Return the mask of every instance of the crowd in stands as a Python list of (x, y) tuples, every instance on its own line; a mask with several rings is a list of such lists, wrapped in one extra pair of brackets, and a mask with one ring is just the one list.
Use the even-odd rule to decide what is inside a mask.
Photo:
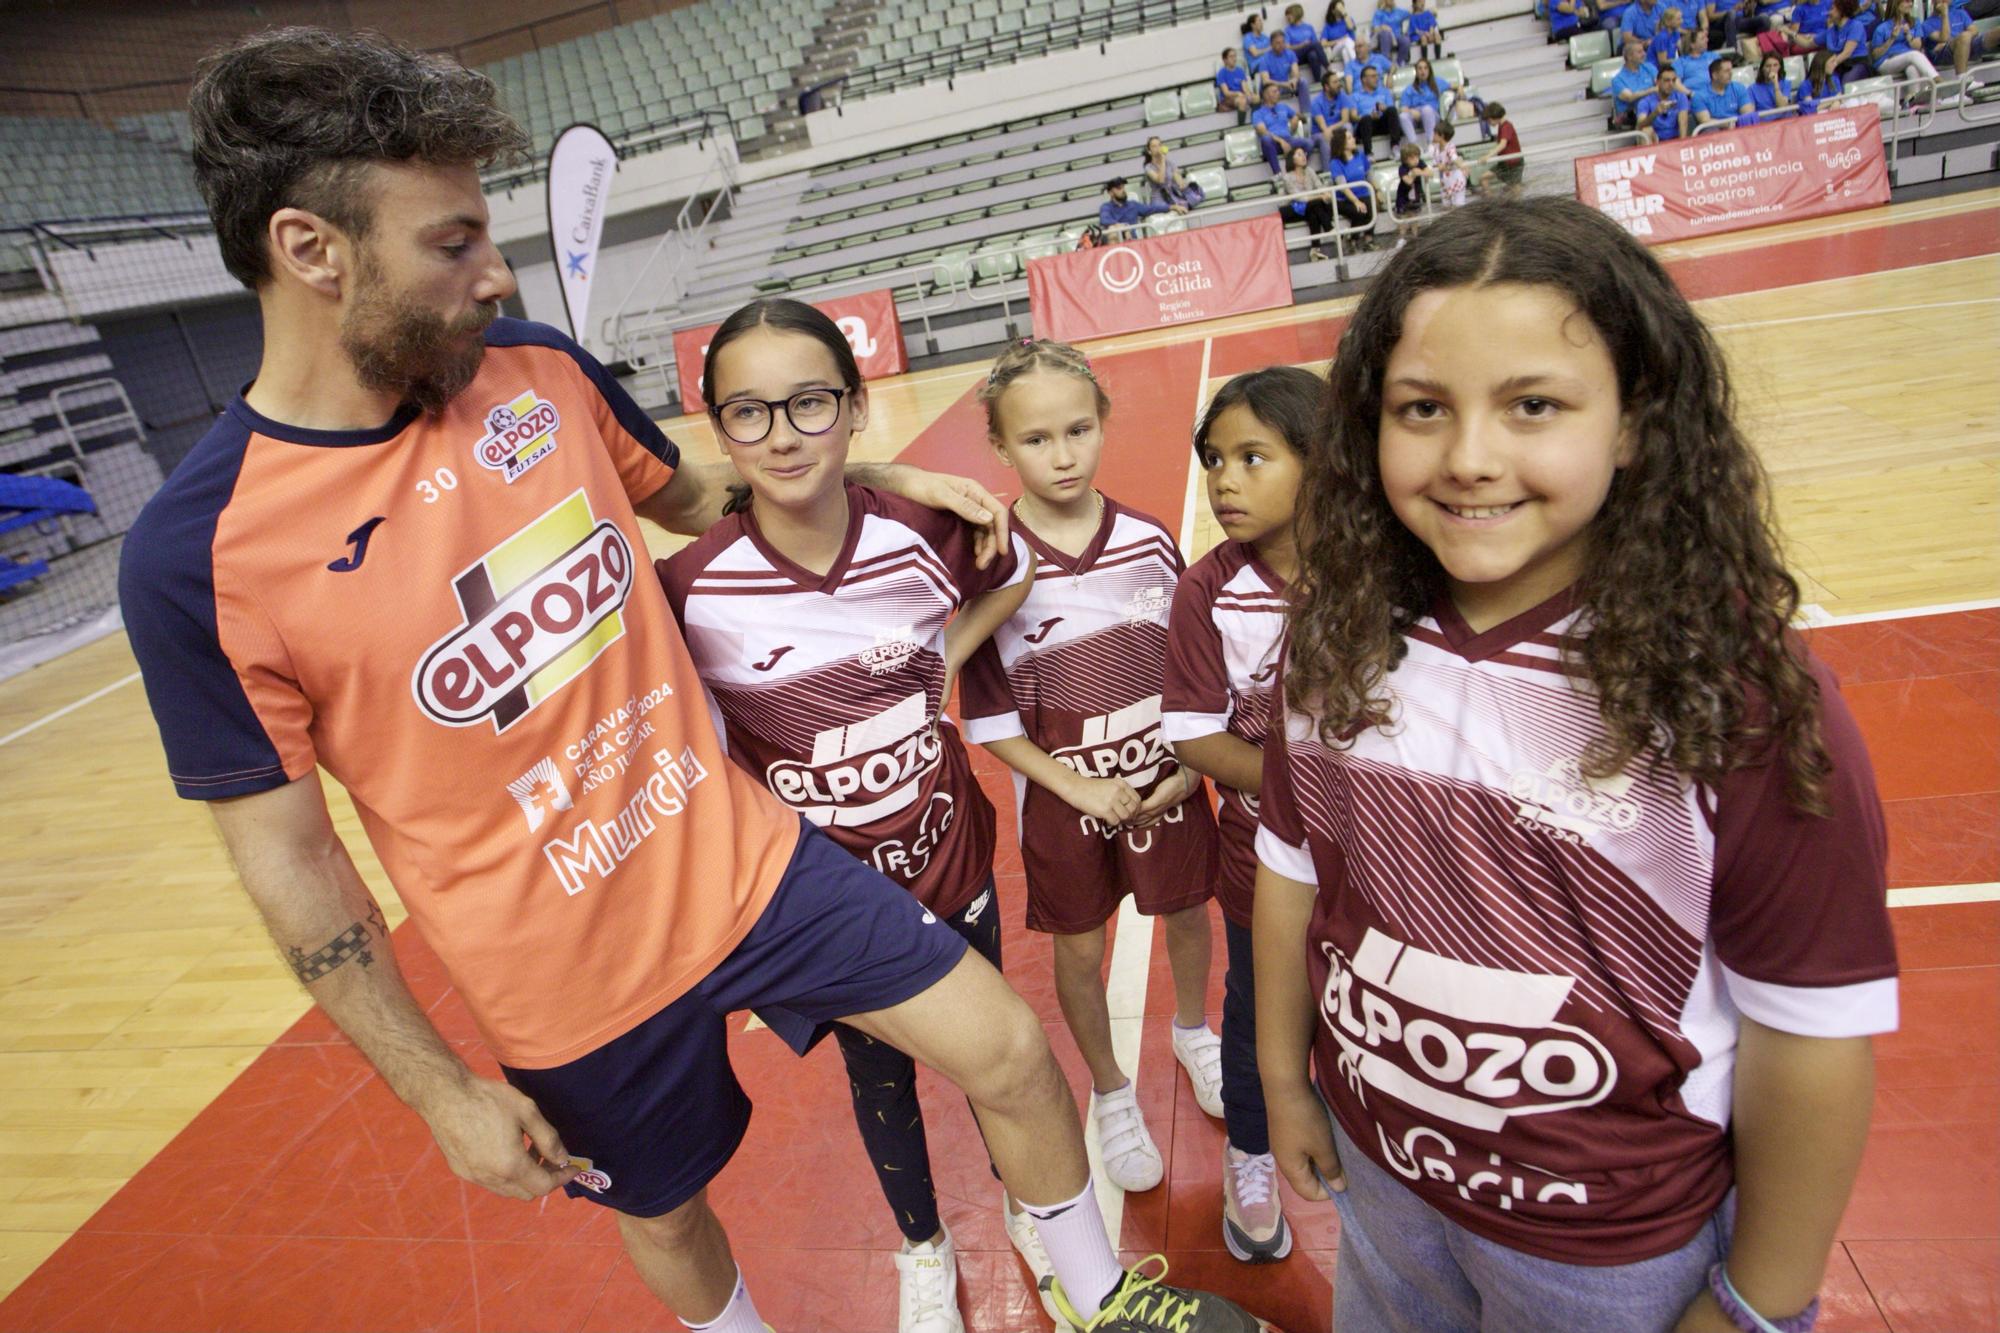
[[(1520, 141), (1502, 106), (1483, 104), (1459, 81), (1439, 76), (1436, 65), (1445, 55), (1445, 32), (1428, 0), (1375, 0), (1367, 13), (1351, 17), (1347, 0), (1329, 0), (1319, 26), (1308, 21), (1303, 4), (1286, 8), (1283, 26), (1268, 31), (1261, 13), (1243, 22), (1241, 46), (1224, 49), (1215, 79), (1219, 106), (1236, 111), (1255, 131), (1259, 147), (1285, 198), (1281, 214), (1306, 221), (1313, 243), (1312, 258), (1319, 258), (1318, 240), (1340, 221), (1355, 227), (1372, 227), (1377, 206), (1369, 174), (1378, 138), (1399, 155), (1398, 192), (1420, 202), (1426, 182), (1433, 186), (1444, 207), (1454, 207), (1466, 198), (1467, 175), (1454, 145), (1460, 122), (1477, 127), (1481, 140), (1496, 140), (1496, 160), (1485, 174), (1488, 187), (1515, 188), (1521, 180)], [(1371, 243), (1366, 233), (1356, 239), (1363, 249)]]
[[(2000, 11), (2000, 0), (1934, 0), (1928, 17), (1918, 17), (1918, 0), (1694, 0), (1634, 0), (1598, 8), (1598, 0), (1550, 0), (1551, 34), (1558, 38), (1600, 28), (1611, 33), (1624, 60), (1607, 87), (1611, 128), (1637, 131), (1650, 142), (1692, 135), (1709, 122), (1744, 124), (1795, 114), (1813, 114), (1848, 83), (1872, 73), (1901, 78), (1935, 80), (1944, 66), (1961, 75), (1974, 60), (2000, 51), (2000, 28), (1976, 35), (1971, 24)], [(1805, 61), (1804, 76), (1796, 81), (1784, 72), (1787, 59)]]

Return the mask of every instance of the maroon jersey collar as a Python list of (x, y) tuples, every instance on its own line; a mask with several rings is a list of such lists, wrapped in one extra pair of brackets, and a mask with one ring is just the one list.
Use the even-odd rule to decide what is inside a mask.
[(1035, 533), (1016, 510), (1012, 517), (1013, 528), (1035, 552), (1040, 563), (1053, 566), (1062, 574), (1079, 574), (1091, 569), (1102, 555), (1115, 525), (1118, 506), (1109, 496), (1102, 496), (1103, 505), (1098, 527), (1081, 553), (1072, 556), (1056, 548)]
[(1450, 649), (1469, 662), (1483, 661), (1509, 650), (1543, 632), (1572, 612), (1577, 607), (1573, 585), (1541, 603), (1481, 633), (1475, 633), (1456, 608), (1447, 592), (1440, 592), (1433, 601), (1431, 611)]
[(792, 561), (767, 540), (756, 520), (754, 507), (740, 514), (743, 530), (754, 546), (776, 570), (805, 590), (831, 594), (839, 589), (856, 548), (865, 516), (865, 506), (860, 487), (850, 482), (845, 484), (848, 512), (847, 531), (839, 552), (825, 574), (821, 575)]

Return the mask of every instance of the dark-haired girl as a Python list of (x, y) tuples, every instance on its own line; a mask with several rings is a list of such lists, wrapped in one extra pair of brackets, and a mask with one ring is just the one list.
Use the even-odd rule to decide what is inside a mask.
[(1756, 79), (1750, 90), (1753, 103), (1761, 120), (1795, 110), (1797, 105), (1792, 84), (1783, 75), (1783, 60), (1775, 55), (1763, 55), (1760, 60)]
[[(942, 630), (968, 604), (990, 593), (991, 615), (974, 644), (1027, 593), (1033, 561), (1018, 539), (984, 570), (976, 567), (963, 524), (843, 478), (850, 437), (867, 423), (868, 397), (850, 346), (829, 317), (802, 303), (772, 300), (743, 307), (719, 328), (706, 353), (703, 384), (717, 434), (742, 483), (730, 515), (658, 567), (695, 664), (717, 707), (729, 753), (805, 819), (910, 892), (998, 968), (1002, 959), (992, 868), (995, 813), (974, 779), (958, 731), (941, 714), (949, 687)], [(956, 1333), (956, 1256), (938, 1214), (912, 1061), (902, 1053), (842, 1024), (834, 1030), (848, 1068), (857, 1124), (905, 1243), (899, 1258), (904, 1333)]]
[(1231, 1253), (1247, 1262), (1283, 1258), (1293, 1237), (1281, 1210), (1257, 1064), (1256, 1005), (1250, 952), (1255, 835), (1265, 739), (1287, 590), (1297, 571), (1292, 522), (1301, 469), (1318, 427), (1321, 381), (1297, 367), (1275, 367), (1236, 376), (1220, 390), (1201, 416), (1193, 441), (1212, 513), (1226, 537), (1182, 576), (1170, 615), (1163, 703), (1163, 732), (1182, 765), (1213, 778), (1218, 788), (1221, 868), (1216, 897), (1224, 915), (1227, 955), (1222, 1037), (1222, 1099), (1227, 1138), (1224, 1163), (1224, 1236)]
[(1832, 678), (1790, 629), (1799, 593), (1779, 554), (1763, 470), (1736, 425), (1724, 357), (1657, 260), (1613, 223), (1576, 201), (1539, 198), (1470, 207), (1442, 217), (1378, 276), (1343, 336), (1300, 502), (1300, 566), (1282, 675), (1283, 715), (1266, 742), (1255, 910), (1260, 1055), (1273, 1148), (1289, 1180), (1311, 1198), (1329, 1181), (1342, 1218), (1335, 1323), (1344, 1332), (1521, 1328), (1649, 1333), (1810, 1328), (1829, 1248), (1857, 1171), (1872, 1098), (1871, 1036), (1897, 1025), (1897, 964), (1886, 908), (1884, 827), (1867, 753)]
[(1831, 68), (1831, 57), (1827, 51), (1819, 51), (1812, 56), (1808, 64), (1807, 76), (1800, 86), (1799, 101), (1802, 114), (1814, 115), (1824, 101), (1837, 97), (1843, 91), (1843, 81)]

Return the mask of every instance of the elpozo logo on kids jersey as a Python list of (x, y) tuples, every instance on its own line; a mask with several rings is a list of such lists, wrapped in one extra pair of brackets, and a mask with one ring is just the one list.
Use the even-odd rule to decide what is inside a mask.
[(489, 719), (498, 734), (581, 673), (625, 633), (622, 612), (633, 583), (634, 558), (627, 540), (614, 523), (596, 520), (581, 488), (473, 562), (452, 581), (462, 622), (432, 644), (413, 671), (412, 692), (423, 713), (443, 725), (464, 727)]
[(511, 401), (493, 406), (484, 417), (488, 433), (475, 444), (475, 455), (481, 467), (500, 472), (509, 484), (554, 452), (558, 444), (556, 433), (561, 423), (556, 407), (530, 389)]

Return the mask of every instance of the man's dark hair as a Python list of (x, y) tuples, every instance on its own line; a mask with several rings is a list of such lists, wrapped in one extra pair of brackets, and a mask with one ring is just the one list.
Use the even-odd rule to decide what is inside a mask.
[(225, 267), (253, 290), (271, 274), (265, 234), (272, 213), (288, 206), (314, 212), (359, 239), (369, 231), (374, 204), (360, 178), (370, 163), (418, 160), (441, 165), (481, 165), (525, 157), (530, 141), (519, 125), (497, 105), (495, 85), (487, 77), (448, 58), (419, 52), (372, 32), (344, 33), (308, 27), (288, 27), (257, 34), (210, 54), (199, 63), (189, 102), (195, 176), (213, 219)]

